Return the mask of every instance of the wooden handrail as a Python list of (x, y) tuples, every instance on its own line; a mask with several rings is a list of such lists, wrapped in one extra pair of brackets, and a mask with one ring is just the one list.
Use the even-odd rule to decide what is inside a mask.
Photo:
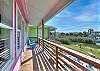
[(71, 71), (76, 71), (72, 66), (67, 63), (59, 57), (59, 59), (71, 69), (73, 70)]
[(100, 70), (100, 60), (98, 59), (96, 59), (92, 57), (78, 52), (71, 49), (69, 49), (65, 47), (54, 43), (44, 39), (43, 38), (44, 42), (46, 42), (56, 47), (57, 47), (65, 52), (66, 52), (71, 55), (78, 58), (87, 63), (92, 65), (96, 68), (99, 68)]
[[(84, 71), (88, 71), (88, 69), (87, 69), (78, 63), (67, 57), (64, 56), (66, 55), (64, 55), (59, 52), (58, 53), (58, 54), (65, 58), (70, 62), (71, 62), (78, 67)], [(52, 47), (51, 49), (54, 51), (55, 51)]]
[[(47, 47), (45, 47), (52, 55), (51, 55), (56, 60), (56, 66), (58, 66), (58, 68), (56, 67), (56, 71), (58, 71), (59, 66), (58, 66), (58, 63), (60, 64), (61, 67), (63, 67), (65, 69), (64, 66), (57, 60), (60, 59), (60, 61), (62, 61), (63, 63), (66, 64), (68, 67), (71, 68), (73, 71), (77, 71), (70, 65), (66, 63), (64, 60), (58, 57), (59, 54), (58, 54), (58, 46), (55, 51), (55, 50), (51, 47), (51, 49), (54, 51), (54, 52), (51, 51), (50, 49), (47, 48), (49, 45), (47, 45)], [(56, 52), (56, 54), (53, 53)], [(53, 56), (53, 55), (55, 55)], [(56, 56), (54, 57), (54, 56)], [(55, 57), (57, 57), (55, 58)], [(46, 44), (45, 44), (46, 45)]]
[[(96, 59), (90, 56), (81, 53), (65, 47), (54, 43), (44, 39), (42, 40), (44, 41), (44, 47), (47, 47), (45, 49), (48, 49), (49, 52), (54, 55), (53, 57), (55, 59), (56, 62), (56, 67), (58, 71), (59, 66), (57, 65), (60, 64), (61, 67), (63, 67), (63, 65), (61, 65), (61, 63), (58, 61), (58, 59), (64, 63), (65, 64), (70, 68), (75, 71), (75, 69), (72, 66), (67, 64), (64, 60), (61, 58), (60, 57), (62, 57), (68, 60), (69, 62), (73, 63), (75, 65), (80, 69), (84, 71), (90, 71), (85, 67), (84, 66), (78, 63), (71, 59), (71, 58), (66, 57), (65, 55), (63, 55), (64, 52), (65, 54), (67, 53), (68, 55), (70, 55), (76, 58), (79, 58), (82, 61), (86, 63), (87, 63), (95, 67), (95, 68), (100, 69), (100, 60), (99, 59)], [(63, 53), (62, 52), (60, 52), (60, 50), (63, 51)], [(41, 38), (39, 38), (41, 40)], [(55, 56), (55, 58), (54, 57)], [(59, 56), (61, 56), (59, 57)]]
[[(56, 56), (56, 54), (53, 53), (52, 51), (49, 49), (48, 48), (44, 48), (47, 49), (46, 51), (50, 54), (50, 56), (52, 56), (54, 58), (54, 60), (56, 60), (56, 57), (53, 56)], [(60, 66), (65, 69), (65, 67), (58, 61), (59, 64), (60, 64)], [(64, 60), (65, 64), (67, 63)], [(59, 65), (58, 68), (60, 68)], [(71, 66), (70, 67), (72, 68)], [(63, 60), (61, 59), (63, 61)], [(48, 51), (47, 50), (48, 50)], [(59, 58), (59, 57), (58, 57)], [(57, 69), (56, 69), (57, 70)]]
[[(87, 69), (78, 63), (67, 57), (59, 52), (58, 53), (59, 55), (65, 58), (70, 62), (71, 62), (78, 67), (84, 71), (88, 71), (88, 69)], [(51, 49), (54, 51), (55, 51), (52, 47)]]
[(87, 69), (78, 63), (69, 58), (64, 56), (63, 54), (59, 53), (62, 57), (66, 58), (69, 62), (71, 62), (78, 67), (84, 71), (88, 71), (88, 69)]

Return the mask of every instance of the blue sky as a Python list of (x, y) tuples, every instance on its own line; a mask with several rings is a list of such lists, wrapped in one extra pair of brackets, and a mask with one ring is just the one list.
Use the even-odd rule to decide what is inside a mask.
[(46, 21), (46, 25), (53, 26), (57, 28), (57, 31), (62, 32), (77, 32), (86, 31), (90, 28), (92, 28), (96, 31), (99, 31), (100, 29), (100, 0), (75, 0), (72, 4), (67, 7), (62, 11), (50, 20), (47, 22)]

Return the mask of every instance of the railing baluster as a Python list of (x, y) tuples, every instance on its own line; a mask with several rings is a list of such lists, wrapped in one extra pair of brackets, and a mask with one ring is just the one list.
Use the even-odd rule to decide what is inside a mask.
[(56, 47), (56, 71), (58, 71), (58, 47)]
[(40, 37), (38, 43), (39, 41), (38, 45), (39, 43), (39, 48), (40, 46), (40, 39), (41, 41)]
[(37, 28), (37, 43), (39, 43), (38, 36), (38, 25)]
[[(56, 71), (60, 70), (59, 69), (59, 64), (63, 69), (67, 70), (66, 67), (64, 67), (63, 63), (66, 64), (67, 67), (73, 71), (80, 70), (84, 71), (88, 71), (89, 69), (90, 68), (86, 68), (83, 64), (82, 66), (79, 62), (79, 65), (78, 62), (74, 61), (75, 58), (79, 58), (82, 62), (83, 61), (84, 64), (87, 63), (92, 65), (99, 70), (100, 70), (100, 60), (96, 59), (95, 59), (91, 57), (87, 59), (85, 56), (87, 55), (85, 55), (77, 52), (76, 54), (73, 50), (71, 50), (57, 44), (51, 42), (44, 39), (43, 39), (46, 51), (50, 54), (50, 56), (54, 58), (56, 66), (55, 69), (56, 67)], [(40, 44), (41, 42), (40, 46), (42, 46), (42, 39), (40, 39)], [(70, 55), (71, 57), (68, 56), (68, 57), (65, 55)], [(66, 62), (66, 60), (68, 61), (70, 62)], [(92, 58), (93, 60), (90, 59)], [(97, 60), (98, 62), (95, 61)], [(89, 57), (88, 55), (87, 57)]]

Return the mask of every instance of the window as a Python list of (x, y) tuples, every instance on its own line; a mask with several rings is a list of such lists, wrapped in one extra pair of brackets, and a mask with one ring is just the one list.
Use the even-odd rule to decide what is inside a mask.
[(2, 8), (1, 9), (2, 13), (1, 11), (2, 16), (1, 14), (2, 18), (2, 23), (8, 26), (13, 27), (13, 21), (12, 23), (13, 19), (13, 0), (1, 0), (2, 7), (1, 5)]
[(20, 32), (18, 30), (17, 35), (17, 49), (21, 48), (20, 47)]
[(16, 53), (18, 58), (19, 53), (20, 53), (22, 48), (21, 47), (22, 43), (21, 45), (21, 39), (22, 41), (21, 36), (21, 31), (22, 23), (22, 19), (20, 18), (22, 18), (20, 14), (18, 7), (17, 10), (17, 31), (16, 44)]
[(10, 44), (9, 46), (10, 43), (10, 39), (9, 41), (10, 37), (9, 34), (10, 30), (2, 28), (0, 28), (0, 67), (1, 69), (10, 58)]
[(0, 24), (1, 22), (1, 13), (0, 15)]
[(20, 31), (21, 29), (21, 16), (19, 10), (17, 12), (18, 20), (17, 27)]
[(6, 71), (4, 70), (6, 66), (7, 69), (8, 63), (9, 65), (11, 60), (12, 62), (13, 56), (13, 52), (12, 54), (13, 46), (13, 0), (1, 0), (0, 2), (1, 2), (0, 6), (1, 4), (0, 8), (1, 7), (0, 11), (1, 9), (0, 16), (0, 71)]

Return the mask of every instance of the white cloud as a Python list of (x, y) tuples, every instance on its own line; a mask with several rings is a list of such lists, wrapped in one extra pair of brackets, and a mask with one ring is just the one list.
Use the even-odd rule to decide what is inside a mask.
[(93, 21), (97, 19), (98, 15), (88, 15), (84, 14), (79, 16), (74, 17), (75, 20), (83, 22), (89, 22)]
[(54, 18), (59, 19), (72, 17), (75, 15), (73, 13), (67, 10), (66, 12), (65, 10), (57, 14)]
[(99, 15), (99, 23), (100, 21), (100, 13)]
[(79, 22), (91, 22), (98, 21), (99, 17), (98, 3), (96, 2), (97, 3), (93, 3), (84, 7), (79, 13), (79, 15), (74, 17), (75, 20)]

